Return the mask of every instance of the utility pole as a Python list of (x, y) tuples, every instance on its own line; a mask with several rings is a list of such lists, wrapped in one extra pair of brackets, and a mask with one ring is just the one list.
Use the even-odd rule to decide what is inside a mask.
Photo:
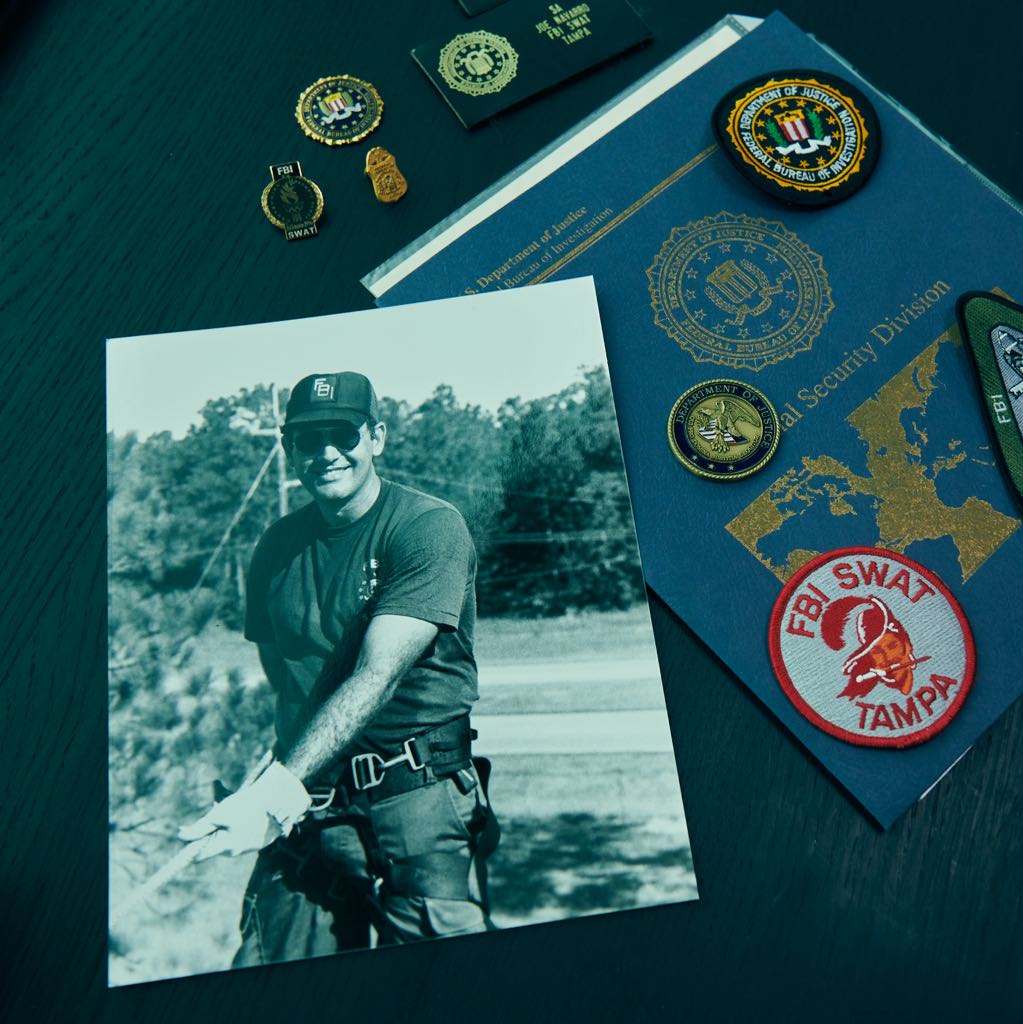
[(297, 483), (289, 479), (287, 457), (281, 441), (280, 429), (281, 423), (280, 401), (278, 384), (274, 383), (270, 388), (271, 392), (272, 414), (273, 423), (269, 426), (261, 425), (257, 412), (242, 406), (236, 407), (231, 423), (232, 428), (237, 429), (254, 436), (272, 437), (276, 442), (276, 467), (279, 516), (285, 516), (289, 510), (288, 492)]
[(284, 449), (279, 437), (279, 427), (281, 422), (278, 385), (275, 383), (271, 385), (271, 393), (274, 424), (274, 433), (278, 435), (277, 456), (278, 496), (279, 515), (282, 517), (288, 514), (288, 492), (289, 488), (287, 458)]
[[(191, 593), (197, 592), (205, 580), (267, 472), (272, 461), (276, 463), (279, 516), (285, 516), (288, 511), (288, 490), (298, 482), (289, 481), (287, 461), (280, 433), (280, 407), (278, 386), (271, 384), (271, 396), (273, 424), (268, 427), (260, 424), (258, 413), (244, 406), (236, 407), (230, 423), (231, 428), (256, 436), (273, 437), (273, 445), (217, 545)], [(241, 591), (241, 579), (237, 584)]]

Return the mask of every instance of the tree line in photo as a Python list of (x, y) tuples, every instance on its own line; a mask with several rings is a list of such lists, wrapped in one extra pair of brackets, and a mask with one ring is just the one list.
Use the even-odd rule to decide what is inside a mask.
[[(479, 552), (478, 602), (480, 615), (558, 616), (570, 609), (628, 607), (643, 596), (617, 429), (606, 370), (596, 366), (558, 393), (536, 400), (508, 399), (495, 414), (459, 401), (450, 386), (441, 385), (419, 406), (383, 396), (380, 417), (388, 425), (388, 442), (377, 467), (382, 476), (446, 499), (463, 512)], [(257, 539), (285, 507), (293, 511), (309, 500), (275, 451), (278, 433), (269, 387), (259, 386), (206, 402), (199, 422), (180, 440), (162, 432), (142, 441), (134, 435), (108, 437), (109, 569), (112, 604), (128, 607), (156, 597), (173, 605), (176, 621), (217, 619), (232, 629), (242, 626), (246, 567)]]

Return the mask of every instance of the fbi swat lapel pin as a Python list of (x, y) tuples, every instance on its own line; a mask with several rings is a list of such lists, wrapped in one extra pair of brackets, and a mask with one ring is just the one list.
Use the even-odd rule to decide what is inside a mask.
[(881, 139), (878, 117), (868, 98), (854, 86), (833, 74), (812, 70), (788, 70), (757, 77), (732, 90), (718, 105), (713, 116), (714, 128), (723, 149), (743, 175), (767, 193), (787, 203), (811, 206), (830, 204), (846, 199), (866, 182), (877, 162)]
[(357, 142), (372, 132), (380, 123), (384, 103), (372, 83), (347, 75), (320, 78), (301, 93), (296, 109), (296, 119), (306, 135), (327, 145), (336, 146)]
[(317, 222), (323, 211), (323, 197), (318, 185), (302, 176), (300, 164), (296, 161), (286, 164), (270, 166), (271, 180), (262, 193), (262, 207), (266, 216), (274, 226), (283, 229), (287, 241), (318, 235)]
[(764, 466), (777, 449), (780, 433), (778, 417), (772, 405), (758, 389), (734, 380), (718, 379), (704, 382), (688, 390), (675, 402), (668, 419), (668, 442), (675, 456), (690, 471), (702, 477), (718, 480), (737, 480), (749, 476)]
[(815, 726), (849, 743), (868, 746), (905, 747), (924, 742), (949, 725), (966, 699), (974, 676), (975, 652), (970, 626), (954, 597), (935, 574), (902, 554), (879, 548), (844, 548), (820, 555), (803, 566), (788, 582), (774, 605), (769, 631), (770, 655), (778, 681), (798, 711)]
[(1023, 307), (996, 294), (981, 292), (969, 292), (960, 297), (957, 304), (957, 316), (962, 336), (973, 356), (978, 372), (983, 399), (1005, 466), (1018, 494), (1023, 498)]

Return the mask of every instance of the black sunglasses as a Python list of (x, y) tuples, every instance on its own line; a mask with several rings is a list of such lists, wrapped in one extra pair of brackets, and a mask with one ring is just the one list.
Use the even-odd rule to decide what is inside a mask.
[(288, 431), (286, 441), (303, 455), (317, 455), (327, 446), (333, 447), (344, 453), (354, 450), (361, 441), (361, 426), (346, 422), (340, 422), (324, 428)]

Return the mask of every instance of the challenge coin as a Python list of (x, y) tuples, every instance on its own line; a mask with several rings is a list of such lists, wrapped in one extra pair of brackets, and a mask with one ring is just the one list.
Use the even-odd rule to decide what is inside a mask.
[(699, 476), (717, 480), (737, 480), (747, 477), (762, 468), (774, 454), (780, 437), (780, 425), (776, 411), (763, 393), (753, 387), (734, 380), (717, 379), (706, 381), (687, 390), (674, 404), (668, 418), (668, 439), (671, 449), (682, 465)]
[(767, 193), (787, 203), (812, 206), (831, 204), (848, 198), (866, 182), (875, 167), (882, 137), (876, 112), (867, 97), (852, 84), (832, 74), (814, 70), (786, 70), (749, 80), (729, 93), (716, 107), (712, 122), (722, 148), (745, 177)]

